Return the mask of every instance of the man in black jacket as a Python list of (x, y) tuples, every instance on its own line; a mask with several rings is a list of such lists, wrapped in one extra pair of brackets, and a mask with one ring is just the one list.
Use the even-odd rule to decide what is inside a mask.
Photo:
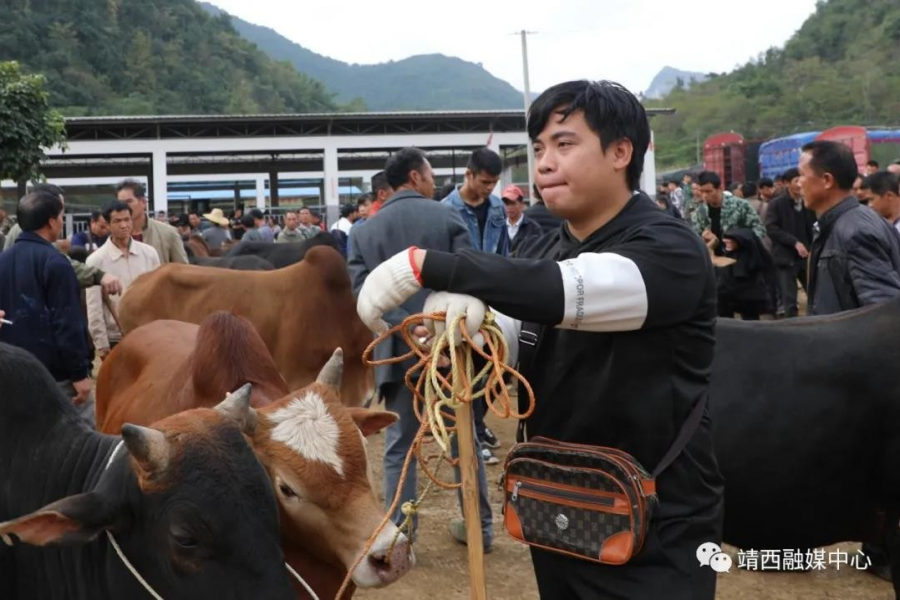
[[(692, 409), (706, 398), (714, 346), (716, 284), (707, 248), (686, 223), (669, 217), (638, 189), (650, 132), (645, 109), (629, 91), (611, 82), (573, 81), (549, 88), (532, 104), (527, 124), (536, 155), (536, 182), (549, 209), (567, 220), (558, 231), (528, 245), (522, 259), (472, 252), (403, 251), (371, 273), (359, 295), (358, 313), (373, 331), (386, 327), (381, 318), (408, 294), (423, 287), (446, 292), (429, 297), (428, 309), (467, 314), (467, 328), (478, 328), (484, 301), (503, 314), (497, 317), (515, 351), (519, 349), (516, 332), (525, 324), (538, 335), (531, 359), (519, 368), (536, 393), (536, 410), (527, 422), (527, 435), (626, 450), (650, 471), (661, 461)], [(715, 596), (716, 572), (697, 563), (698, 546), (721, 541), (723, 483), (712, 448), (709, 418), (705, 411), (686, 448), (657, 479), (660, 501), (644, 548), (622, 566), (601, 565), (537, 548), (530, 550), (542, 598), (627, 598), (679, 600), (711, 600)]]
[(800, 173), (795, 167), (785, 172), (784, 176), (787, 192), (770, 201), (766, 214), (765, 222), (768, 235), (772, 243), (771, 255), (777, 271), (777, 277), (786, 318), (798, 316), (797, 289), (798, 279), (805, 291), (807, 287), (807, 269), (809, 253), (816, 217), (815, 213), (804, 206), (800, 188)]
[(862, 206), (850, 192), (856, 176), (856, 165), (854, 155), (848, 147), (835, 142), (819, 141), (803, 146), (800, 162), (800, 183), (805, 203), (818, 217), (812, 246), (809, 289), (809, 313), (815, 315), (830, 314), (882, 302), (900, 295), (900, 239), (890, 224), (872, 210)]

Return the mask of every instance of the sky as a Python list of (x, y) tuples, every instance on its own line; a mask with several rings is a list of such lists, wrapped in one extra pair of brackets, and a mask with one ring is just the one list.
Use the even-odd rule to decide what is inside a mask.
[(699, 72), (726, 72), (772, 47), (783, 45), (815, 9), (816, 0), (552, 0), (452, 0), (448, 2), (410, 2), (359, 0), (306, 1), (288, 0), (208, 0), (228, 12), (250, 22), (270, 27), (289, 39), (317, 53), (346, 62), (366, 64), (398, 60), (417, 54), (441, 53), (477, 63), (520, 90), (524, 88), (521, 39), (515, 32), (528, 30), (528, 52), (531, 91), (538, 92), (558, 82), (580, 78), (616, 80), (635, 92), (646, 91), (656, 73), (664, 66)]

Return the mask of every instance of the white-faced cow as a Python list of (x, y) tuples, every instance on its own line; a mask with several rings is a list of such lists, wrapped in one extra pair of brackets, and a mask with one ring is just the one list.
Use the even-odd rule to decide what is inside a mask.
[(888, 303), (835, 315), (773, 322), (751, 322), (723, 319), (717, 325), (717, 342), (710, 389), (710, 405), (716, 454), (726, 481), (724, 540), (745, 549), (805, 549), (846, 541), (877, 541), (890, 549), (894, 587), (900, 595), (900, 413), (900, 299)]
[(266, 474), (241, 432), (249, 413), (249, 394), (229, 396), (216, 410), (199, 409), (156, 422), (151, 429), (126, 424), (121, 437), (104, 435), (89, 429), (42, 365), (26, 351), (0, 343), (0, 539), (0, 596), (5, 600), (113, 600), (147, 598), (148, 594), (112, 548), (114, 539), (129, 562), (158, 595), (168, 600), (206, 598), (262, 598), (289, 599), (295, 597), (284, 562), (275, 497)]
[(228, 310), (248, 319), (259, 333), (291, 389), (297, 389), (312, 382), (335, 348), (342, 348), (347, 357), (341, 395), (347, 406), (360, 406), (371, 395), (374, 385), (373, 370), (362, 363), (362, 354), (373, 336), (358, 317), (345, 261), (337, 251), (327, 246), (316, 246), (309, 251), (303, 261), (286, 268), (264, 272), (237, 271), (170, 264), (139, 277), (128, 289), (119, 305), (120, 320), (126, 333), (155, 320), (169, 319), (198, 324), (216, 310)]
[[(124, 422), (143, 423), (180, 411), (211, 404), (225, 390), (252, 383), (253, 426), (247, 431), (258, 456), (270, 475), (282, 513), (283, 540), (286, 557), (321, 598), (334, 598), (345, 576), (385, 514), (376, 499), (369, 479), (364, 437), (396, 421), (396, 413), (342, 406), (339, 392), (342, 367), (342, 352), (336, 351), (313, 384), (291, 393), (259, 335), (247, 320), (225, 312), (215, 312), (199, 326), (175, 321), (156, 321), (130, 332), (103, 363), (97, 383), (97, 421), (99, 429), (114, 434)], [(390, 584), (406, 573), (413, 563), (408, 541), (401, 533), (394, 544), (396, 527), (390, 523), (360, 566), (353, 571), (353, 582), (361, 588)]]

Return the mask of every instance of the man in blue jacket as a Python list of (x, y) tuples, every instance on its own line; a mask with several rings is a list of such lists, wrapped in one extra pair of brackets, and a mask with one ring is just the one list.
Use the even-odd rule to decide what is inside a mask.
[(63, 229), (63, 202), (59, 195), (46, 190), (38, 190), (28, 194), (19, 201), (17, 215), (22, 231), (12, 248), (0, 255), (0, 309), (13, 324), (0, 329), (0, 341), (24, 348), (36, 356), (47, 368), (65, 392), (80, 406), (86, 401), (91, 390), (90, 367), (85, 331), (86, 325), (81, 309), (79, 285), (72, 267), (64, 256), (51, 245), (58, 239)]
[[(441, 201), (458, 211), (469, 232), (472, 247), (483, 252), (505, 256), (509, 254), (510, 242), (507, 226), (506, 210), (503, 202), (492, 193), (500, 178), (502, 167), (501, 156), (486, 147), (474, 150), (469, 159), (464, 184)], [(476, 434), (482, 445), (482, 454), (486, 464), (499, 464), (499, 459), (490, 451), (500, 447), (499, 442), (491, 430), (486, 427), (484, 420), (486, 409), (485, 400), (475, 401), (473, 408)], [(462, 522), (457, 522), (454, 526), (461, 538), (463, 529)]]

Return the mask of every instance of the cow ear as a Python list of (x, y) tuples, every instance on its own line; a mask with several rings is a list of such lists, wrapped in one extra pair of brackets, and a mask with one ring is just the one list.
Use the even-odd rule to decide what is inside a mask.
[(34, 546), (63, 545), (80, 545), (91, 541), (114, 521), (110, 507), (96, 491), (68, 497), (53, 503), (33, 513), (5, 523), (0, 523), (0, 538), (8, 545), (18, 542)]
[(395, 423), (399, 418), (399, 414), (392, 412), (375, 410), (358, 407), (348, 408), (347, 409), (354, 421), (365, 437), (367, 437)]

